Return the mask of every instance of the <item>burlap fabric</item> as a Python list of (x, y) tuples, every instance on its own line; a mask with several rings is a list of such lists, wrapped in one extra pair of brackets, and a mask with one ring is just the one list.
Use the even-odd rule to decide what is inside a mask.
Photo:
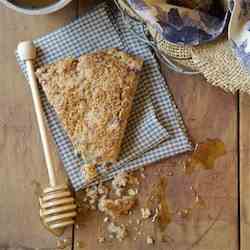
[[(180, 69), (184, 68), (184, 72), (197, 73), (203, 74), (209, 83), (230, 92), (234, 93), (237, 91), (245, 92), (250, 94), (250, 76), (242, 67), (239, 61), (234, 55), (227, 37), (223, 37), (215, 41), (208, 44), (197, 46), (182, 46), (171, 43), (163, 39), (160, 34), (155, 31), (151, 26), (147, 25), (147, 29), (159, 52), (159, 54), (163, 54)], [(119, 8), (125, 13), (139, 21), (144, 22), (123, 0), (118, 0)]]

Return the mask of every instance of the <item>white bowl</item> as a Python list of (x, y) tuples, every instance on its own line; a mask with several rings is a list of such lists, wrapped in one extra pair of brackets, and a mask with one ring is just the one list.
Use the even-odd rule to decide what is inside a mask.
[[(0, 0), (0, 3), (2, 3), (11, 9), (12, 9), (18, 12), (29, 15), (43, 15), (51, 13), (57, 11), (61, 9), (65, 6), (70, 2), (73, 0), (60, 0), (54, 2), (56, 3), (49, 4), (51, 5), (35, 8), (34, 9), (31, 5), (30, 7), (25, 5), (25, 6), (20, 5), (16, 4), (12, 1), (6, 0)], [(40, 1), (38, 0), (33, 0), (36, 1)]]

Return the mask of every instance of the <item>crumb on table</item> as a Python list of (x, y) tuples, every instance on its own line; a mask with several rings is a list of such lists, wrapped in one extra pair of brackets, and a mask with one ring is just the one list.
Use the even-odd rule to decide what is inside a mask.
[(114, 236), (114, 237), (120, 241), (124, 240), (125, 239), (127, 235), (127, 231), (125, 226), (123, 224), (119, 225), (112, 222), (108, 225), (108, 229), (107, 227), (109, 233)]

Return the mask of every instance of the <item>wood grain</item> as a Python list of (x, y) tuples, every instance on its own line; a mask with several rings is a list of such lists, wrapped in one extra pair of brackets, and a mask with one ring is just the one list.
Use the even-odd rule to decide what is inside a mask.
[[(174, 215), (172, 223), (166, 229), (167, 242), (160, 242), (158, 227), (148, 222), (143, 222), (142, 235), (135, 242), (134, 238), (136, 225), (131, 226), (129, 238), (121, 243), (111, 242), (99, 244), (96, 239), (104, 233), (103, 216), (94, 212), (79, 215), (78, 220), (79, 228), (75, 227), (75, 249), (97, 250), (102, 249), (131, 249), (198, 250), (237, 250), (239, 245), (238, 235), (237, 180), (237, 114), (236, 97), (208, 85), (203, 78), (182, 76), (165, 71), (169, 85), (176, 101), (182, 113), (189, 132), (194, 143), (203, 141), (207, 138), (219, 138), (226, 144), (227, 154), (218, 161), (214, 170), (208, 171), (197, 171), (191, 176), (185, 176), (179, 162), (180, 156), (147, 167), (145, 172), (146, 178), (141, 181), (139, 206), (143, 206), (153, 185), (159, 178), (171, 171), (174, 175), (168, 177), (167, 198), (171, 212), (175, 214), (178, 209), (189, 208), (193, 203), (194, 197), (190, 189), (191, 184), (198, 189), (206, 204), (206, 208), (197, 210), (192, 213), (190, 220), (182, 219)], [(0, 225), (4, 225), (0, 234), (0, 249), (5, 247), (48, 248), (55, 248), (56, 240), (42, 228), (38, 215), (37, 195), (40, 185), (47, 186), (47, 175), (33, 110), (29, 88), (18, 68), (13, 53), (19, 40), (29, 39), (42, 35), (68, 22), (84, 12), (85, 4), (81, 0), (77, 6), (75, 1), (65, 9), (53, 15), (37, 17), (22, 16), (0, 5), (0, 65), (1, 69), (0, 80), (0, 154), (1, 158), (0, 171)], [(249, 197), (248, 192), (250, 183), (248, 179), (248, 137), (249, 111), (246, 103), (250, 103), (249, 97), (243, 96), (241, 100), (241, 151), (240, 165), (241, 195), (241, 213), (242, 217), (241, 234), (242, 250), (249, 250)], [(155, 245), (147, 245), (145, 239), (148, 234), (156, 240)], [(134, 222), (139, 215), (138, 208), (132, 216)], [(69, 229), (65, 236), (71, 240), (72, 233)], [(121, 222), (128, 223), (128, 218), (120, 218)], [(64, 178), (60, 167), (57, 174)], [(55, 151), (55, 163), (59, 162)], [(78, 198), (83, 199), (79, 192)]]
[[(159, 230), (155, 224), (145, 221), (141, 227), (136, 225), (135, 220), (140, 217), (138, 207), (130, 217), (133, 222), (132, 226), (128, 224), (128, 217), (121, 217), (117, 222), (127, 224), (130, 234), (128, 238), (121, 243), (109, 240), (105, 243), (99, 244), (97, 238), (105, 234), (106, 228), (103, 222), (103, 215), (96, 212), (81, 213), (78, 218), (78, 226), (75, 230), (75, 249), (80, 249), (83, 243), (85, 250), (114, 249), (129, 249), (133, 250), (138, 249), (187, 250), (191, 249), (200, 250), (237, 250), (239, 244), (237, 236), (238, 230), (237, 202), (237, 113), (235, 97), (209, 85), (200, 77), (181, 76), (170, 72), (165, 72), (169, 86), (182, 113), (186, 124), (194, 143), (203, 141), (209, 138), (219, 138), (225, 143), (227, 152), (225, 156), (218, 160), (214, 170), (198, 171), (190, 176), (185, 175), (177, 157), (146, 167), (146, 179), (142, 179), (138, 206), (143, 207), (154, 183), (156, 183), (160, 176), (167, 176), (169, 171), (173, 172), (174, 176), (168, 177), (167, 199), (173, 218), (163, 235), (168, 238), (168, 242), (160, 242)], [(196, 188), (205, 202), (206, 208), (194, 210), (189, 219), (183, 219), (176, 216), (176, 210), (190, 208), (195, 200), (190, 188), (191, 184)], [(154, 245), (146, 244), (146, 235), (152, 236), (156, 240)], [(135, 230), (137, 226), (143, 234), (139, 237)], [(78, 200), (83, 199), (83, 195), (79, 193)], [(137, 234), (137, 240), (133, 239)]]
[(249, 130), (250, 118), (249, 114), (250, 110), (250, 96), (241, 94), (240, 97), (240, 134), (239, 138), (240, 144), (240, 177), (239, 175), (240, 183), (240, 218), (241, 224), (240, 228), (241, 248), (242, 250), (246, 250), (250, 248), (250, 240), (249, 236), (250, 230), (250, 181), (249, 177), (250, 173), (249, 167), (250, 157), (250, 145), (249, 147), (250, 137)]
[[(211, 215), (215, 217), (218, 210), (222, 208), (222, 212), (217, 221), (203, 239), (192, 249), (203, 250), (238, 249), (239, 245), (238, 232), (238, 193), (237, 186), (238, 182), (237, 175), (238, 146), (237, 139), (237, 97), (225, 92), (218, 88), (213, 87), (204, 81), (202, 77), (191, 78), (189, 77), (178, 77), (177, 75), (169, 74), (168, 81), (178, 106), (182, 113), (188, 129), (195, 142), (203, 141), (207, 138), (219, 138), (225, 143), (227, 154), (222, 158), (218, 160), (215, 170), (207, 173), (200, 173), (205, 176), (198, 176), (197, 180), (201, 185), (201, 193), (208, 197), (207, 201)], [(215, 180), (209, 180), (215, 178)]]
[[(47, 16), (32, 17), (16, 13), (0, 5), (0, 66), (1, 70), (0, 79), (0, 153), (1, 160), (0, 169), (0, 225), (2, 226), (0, 236), (0, 247), (52, 248), (56, 247), (56, 239), (52, 236), (42, 227), (39, 219), (39, 215), (37, 195), (41, 186), (47, 187), (48, 179), (37, 126), (29, 87), (19, 69), (16, 62), (14, 52), (19, 41), (24, 40), (28, 40), (42, 35), (59, 27), (68, 22), (76, 17), (76, 2), (73, 2), (63, 10), (55, 14)], [(58, 175), (63, 178), (62, 170), (54, 147), (54, 160), (57, 167)], [(65, 236), (71, 238), (73, 232), (69, 229)]]

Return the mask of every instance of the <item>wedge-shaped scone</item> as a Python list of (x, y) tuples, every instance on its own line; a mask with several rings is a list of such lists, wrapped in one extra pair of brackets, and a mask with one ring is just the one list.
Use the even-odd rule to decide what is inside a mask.
[(140, 71), (141, 72), (143, 61), (116, 49), (108, 49), (98, 52), (84, 55), (77, 59), (65, 59), (49, 65), (37, 69), (36, 74), (39, 81), (50, 103), (56, 111), (62, 123), (76, 150), (88, 164), (102, 164), (111, 163), (116, 161), (119, 153), (122, 140), (131, 108), (133, 98), (135, 93)]

